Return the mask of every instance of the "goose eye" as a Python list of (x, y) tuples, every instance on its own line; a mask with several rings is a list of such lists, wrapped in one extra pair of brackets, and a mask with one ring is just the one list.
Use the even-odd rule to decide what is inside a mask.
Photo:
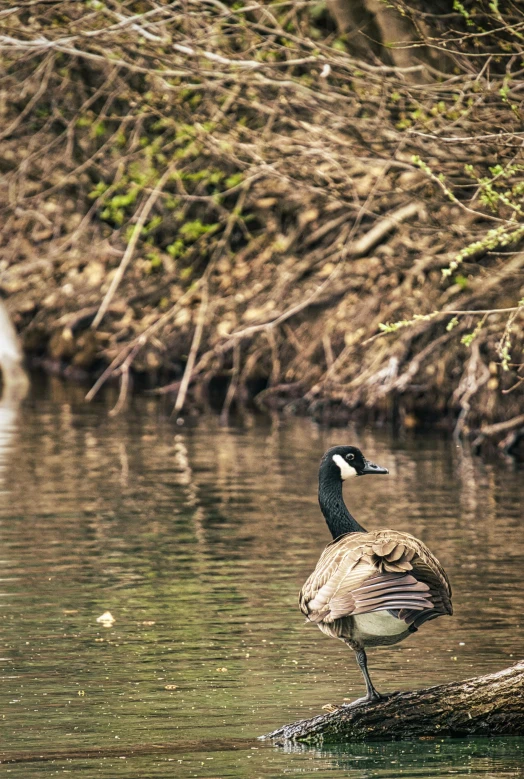
[(350, 453), (346, 456), (346, 460), (349, 461), (353, 460), (355, 456), (354, 454)]

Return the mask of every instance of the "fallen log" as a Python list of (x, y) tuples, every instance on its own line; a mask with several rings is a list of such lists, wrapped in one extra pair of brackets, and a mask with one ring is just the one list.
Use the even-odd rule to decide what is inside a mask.
[(524, 735), (524, 660), (498, 673), (413, 691), (394, 693), (375, 703), (357, 706), (343, 706), (329, 713), (286, 725), (262, 737), (281, 744), (288, 742), (304, 742), (312, 744), (380, 740), (394, 740), (427, 737), (450, 737), (508, 735)]

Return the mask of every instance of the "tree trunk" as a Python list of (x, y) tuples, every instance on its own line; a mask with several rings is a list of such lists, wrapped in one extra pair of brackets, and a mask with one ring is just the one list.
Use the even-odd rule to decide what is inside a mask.
[(425, 66), (429, 65), (443, 71), (450, 71), (452, 64), (445, 55), (437, 51), (431, 51), (423, 41), (420, 32), (407, 15), (403, 15), (394, 5), (389, 5), (381, 0), (328, 0), (327, 5), (329, 11), (336, 22), (340, 32), (346, 36), (348, 48), (354, 56), (370, 61), (381, 62), (399, 69), (406, 81), (413, 83), (426, 83), (434, 78)]
[(289, 724), (262, 737), (280, 742), (301, 741), (312, 743), (327, 743), (375, 740), (393, 740), (424, 737), (441, 737), (479, 735), (524, 735), (524, 660), (498, 673), (410, 692), (394, 693), (379, 702), (353, 708), (343, 707), (327, 714)]
[(380, 33), (375, 23), (373, 15), (367, 8), (365, 2), (353, 2), (353, 0), (327, 0), (327, 6), (330, 13), (336, 22), (340, 32), (346, 36), (348, 47), (351, 53), (356, 57), (367, 60), (381, 59), (381, 52)]

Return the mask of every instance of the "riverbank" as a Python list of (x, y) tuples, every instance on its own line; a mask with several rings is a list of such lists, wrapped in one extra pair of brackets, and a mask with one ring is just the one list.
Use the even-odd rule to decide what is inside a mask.
[[(191, 20), (161, 8), (145, 27), (133, 20), (112, 26), (102, 12), (66, 4), (37, 5), (31, 21), (17, 11), (3, 23), (20, 44), (3, 47), (4, 84), (1, 205), (3, 213), (1, 288), (30, 360), (67, 377), (117, 378), (123, 405), (133, 377), (151, 389), (172, 393), (177, 412), (206, 406), (210, 393), (220, 398), (223, 417), (243, 403), (308, 415), (328, 424), (360, 419), (412, 427), (438, 424), (478, 438), (478, 430), (502, 423), (510, 425), (495, 437), (510, 445), (523, 407), (522, 355), (523, 227), (518, 206), (521, 171), (515, 160), (520, 146), (519, 91), (493, 89), (498, 74), (471, 73), (471, 67), (423, 86), (410, 84), (396, 68), (385, 72), (358, 62), (322, 30), (295, 28), (286, 39), (276, 20), (270, 32), (254, 17), (240, 27), (237, 11), (208, 11)], [(54, 42), (53, 47), (28, 46), (38, 34)]]

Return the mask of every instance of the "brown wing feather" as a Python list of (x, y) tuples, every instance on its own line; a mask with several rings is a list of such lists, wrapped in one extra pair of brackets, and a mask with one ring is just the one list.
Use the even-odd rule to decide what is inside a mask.
[(322, 554), (315, 570), (306, 582), (300, 594), (300, 608), (310, 621), (329, 623), (341, 618), (385, 609), (415, 628), (425, 621), (441, 615), (452, 613), (450, 585), (442, 566), (423, 543), (409, 534), (387, 530), (347, 534), (328, 545)]

